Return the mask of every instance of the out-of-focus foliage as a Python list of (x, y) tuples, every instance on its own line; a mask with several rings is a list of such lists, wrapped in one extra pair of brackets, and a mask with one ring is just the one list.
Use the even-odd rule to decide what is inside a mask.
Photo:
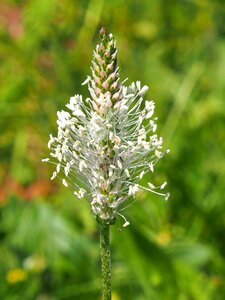
[(118, 45), (122, 80), (128, 76), (130, 81), (139, 80), (151, 86), (148, 96), (156, 101), (160, 125), (159, 130), (165, 139), (165, 147), (170, 147), (171, 153), (160, 163), (152, 180), (156, 183), (167, 179), (171, 197), (168, 202), (146, 193), (125, 212), (132, 226), (122, 230), (120, 221), (112, 229), (113, 267), (113, 300), (162, 300), (221, 300), (225, 299), (225, 220), (224, 216), (225, 206), (224, 186), (225, 170), (225, 75), (225, 6), (223, 1), (197, 0), (110, 1), (96, 0), (85, 1), (71, 0), (1, 0), (0, 7), (0, 201), (0, 298), (6, 300), (41, 300), (100, 299), (100, 289), (101, 283), (99, 267), (98, 231), (88, 206), (77, 200), (58, 183), (49, 182), (51, 168), (39, 162), (47, 153), (46, 145), (49, 133), (56, 131), (56, 111), (62, 109), (70, 96), (76, 93), (88, 94), (81, 85), (90, 71), (89, 67), (99, 28), (103, 25), (115, 34)]

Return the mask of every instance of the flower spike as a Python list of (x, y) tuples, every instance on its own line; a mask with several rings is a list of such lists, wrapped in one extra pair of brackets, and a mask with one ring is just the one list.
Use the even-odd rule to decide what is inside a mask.
[[(94, 51), (91, 69), (92, 75), (88, 77), (83, 84), (87, 84), (90, 94), (90, 98), (85, 99), (80, 95), (72, 96), (66, 106), (68, 110), (58, 112), (58, 133), (56, 137), (50, 136), (48, 146), (51, 150), (50, 156), (55, 160), (56, 168), (51, 179), (55, 178), (60, 173), (63, 185), (73, 190), (74, 195), (80, 199), (84, 198), (89, 201), (93, 215), (101, 223), (112, 224), (119, 215), (125, 219), (124, 227), (130, 224), (120, 212), (124, 206), (129, 206), (128, 201), (140, 191), (145, 190), (163, 196), (167, 201), (169, 193), (162, 193), (162, 189), (166, 186), (166, 182), (158, 187), (149, 182), (147, 187), (142, 187), (140, 183), (143, 177), (155, 171), (155, 165), (169, 150), (162, 151), (162, 138), (155, 133), (157, 128), (156, 122), (157, 118), (153, 118), (155, 105), (154, 101), (143, 100), (148, 89), (147, 85), (141, 86), (140, 80), (128, 86), (120, 81), (119, 70), (117, 63), (117, 50), (116, 43), (112, 34), (107, 34), (103, 27), (100, 31), (100, 43)], [(48, 162), (49, 158), (42, 161)]]

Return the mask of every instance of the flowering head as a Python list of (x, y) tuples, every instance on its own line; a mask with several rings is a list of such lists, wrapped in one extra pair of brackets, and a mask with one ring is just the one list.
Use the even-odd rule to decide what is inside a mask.
[(105, 30), (101, 28), (100, 35), (101, 41), (94, 52), (91, 70), (93, 76), (88, 76), (83, 84), (87, 84), (91, 96), (84, 100), (81, 95), (76, 95), (70, 98), (70, 102), (66, 106), (69, 110), (58, 112), (58, 133), (56, 137), (50, 136), (48, 146), (51, 150), (50, 156), (55, 160), (56, 168), (51, 179), (61, 174), (63, 185), (71, 188), (75, 196), (80, 199), (85, 198), (90, 202), (92, 212), (99, 222), (112, 224), (119, 215), (125, 219), (124, 227), (130, 223), (119, 213), (124, 204), (139, 191), (146, 190), (164, 196), (166, 200), (170, 194), (161, 191), (167, 183), (157, 187), (149, 182), (147, 187), (143, 187), (139, 183), (143, 176), (150, 172), (154, 172), (154, 166), (169, 150), (162, 152), (162, 138), (155, 134), (157, 126), (155, 122), (157, 118), (153, 118), (155, 102), (142, 99), (149, 88), (146, 85), (142, 87), (139, 81), (133, 83), (129, 86), (125, 86), (124, 82), (120, 82), (119, 71), (117, 64), (117, 50), (115, 41), (112, 34), (106, 34)]
[(112, 34), (107, 35), (105, 30), (103, 27), (100, 31), (101, 44), (96, 46), (96, 49), (93, 53), (92, 68), (91, 66), (92, 73), (92, 77), (88, 77), (85, 83), (89, 82), (89, 90), (91, 95), (93, 108), (99, 115), (103, 115), (117, 103), (122, 97), (122, 86), (119, 81), (120, 80), (119, 73), (119, 69), (117, 66), (117, 52), (116, 43)]

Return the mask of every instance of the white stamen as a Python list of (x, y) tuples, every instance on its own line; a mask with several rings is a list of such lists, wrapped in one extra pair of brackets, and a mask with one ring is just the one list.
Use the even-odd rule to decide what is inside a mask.
[(125, 173), (127, 177), (131, 177), (130, 176), (128, 169), (125, 169)]
[(57, 175), (57, 172), (53, 172), (53, 174), (51, 178), (52, 181)]
[(153, 171), (154, 173), (154, 166), (152, 162), (149, 164), (149, 167), (152, 173)]
[(79, 169), (81, 173), (85, 167), (86, 169), (87, 167), (87, 166), (84, 160), (81, 160), (79, 164)]
[(45, 158), (45, 159), (40, 160), (43, 162), (49, 162), (49, 158)]
[(167, 184), (166, 180), (160, 187), (160, 189), (164, 189), (164, 188)]
[(68, 184), (66, 180), (64, 179), (63, 178), (62, 182), (65, 187), (68, 187)]
[(122, 165), (121, 161), (119, 159), (117, 162), (118, 167), (121, 169), (123, 168)]
[(57, 164), (56, 168), (56, 172), (59, 173), (60, 171), (60, 166), (62, 165), (58, 164)]
[(145, 173), (145, 171), (142, 171), (139, 176), (140, 179), (142, 179)]

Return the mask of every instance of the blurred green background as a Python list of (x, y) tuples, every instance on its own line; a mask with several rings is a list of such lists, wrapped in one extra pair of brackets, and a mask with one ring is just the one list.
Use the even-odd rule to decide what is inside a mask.
[(112, 226), (113, 300), (221, 300), (225, 299), (225, 198), (224, 194), (225, 160), (225, 2), (217, 0), (151, 0), (110, 1), (96, 0), (85, 1), (71, 0), (2, 0), (0, 4), (0, 300), (56, 300), (89, 299), (100, 300), (101, 281), (98, 238), (98, 229), (90, 213), (90, 208), (81, 201), (76, 200), (58, 181), (50, 182), (51, 166), (41, 163), (41, 159), (48, 156), (47, 142), (49, 133), (56, 133), (56, 111), (62, 109), (72, 95), (77, 93), (88, 94), (82, 83), (90, 72), (89, 68), (93, 50), (98, 40), (98, 29), (103, 26), (113, 33), (117, 41), (122, 79), (129, 78), (128, 82), (139, 80), (150, 87), (147, 97), (156, 101), (156, 116), (160, 117), (158, 131), (165, 139), (165, 150), (168, 146), (172, 150), (158, 165), (152, 181), (156, 183), (167, 179), (171, 196), (168, 202), (147, 193), (141, 196), (135, 204), (124, 212), (131, 224), (127, 229), (121, 230), (123, 222)]

